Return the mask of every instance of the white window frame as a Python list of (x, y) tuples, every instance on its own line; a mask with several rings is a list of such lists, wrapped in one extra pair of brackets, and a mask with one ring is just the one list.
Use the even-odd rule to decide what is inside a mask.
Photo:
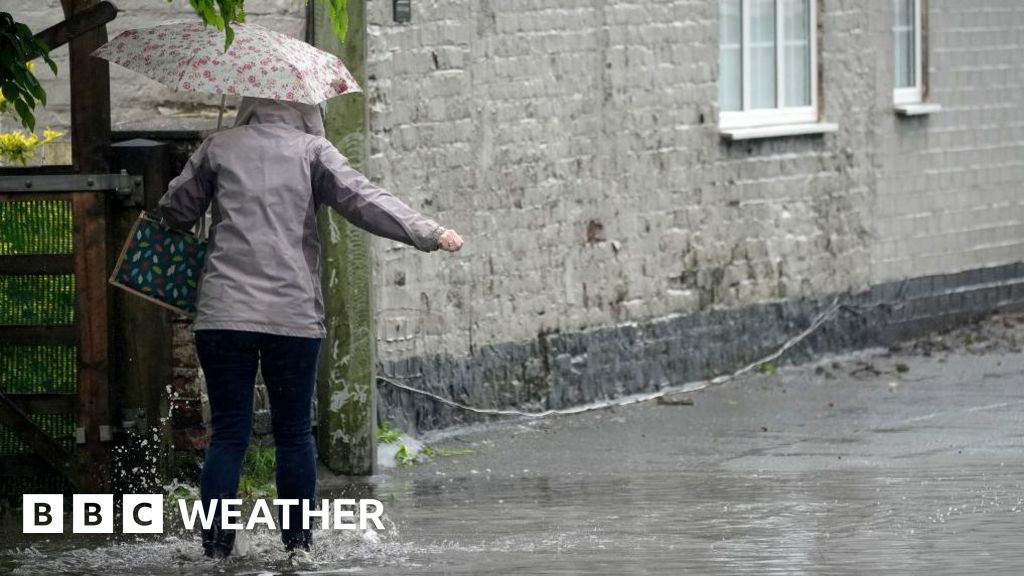
[[(893, 99), (895, 105), (923, 103), (924, 95), (922, 32), (922, 0), (913, 0), (914, 19), (914, 74), (915, 86), (900, 88), (894, 86)], [(895, 57), (895, 34), (893, 34), (893, 53)], [(893, 29), (895, 26), (895, 14), (893, 14)], [(892, 64), (895, 68), (895, 60)]]
[[(719, 124), (721, 129), (728, 129), (815, 123), (819, 121), (818, 106), (818, 55), (817, 44), (818, 0), (809, 0), (810, 105), (805, 106), (757, 109), (750, 109), (750, 68), (749, 64), (750, 42), (750, 0), (741, 0), (741, 69), (742, 111), (721, 111), (719, 115)], [(785, 84), (783, 80), (785, 71), (783, 54), (782, 27), (783, 19), (780, 8), (782, 4), (780, 0), (776, 0), (776, 83), (776, 102), (782, 102)]]

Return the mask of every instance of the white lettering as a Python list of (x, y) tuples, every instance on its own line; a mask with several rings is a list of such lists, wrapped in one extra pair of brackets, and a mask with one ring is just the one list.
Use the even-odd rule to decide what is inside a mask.
[(251, 516), (246, 524), (246, 530), (253, 530), (257, 524), (262, 524), (271, 530), (275, 529), (275, 524), (273, 517), (266, 500), (262, 499), (257, 499)]
[(281, 507), (282, 529), (290, 529), (290, 519), (289, 514), (291, 506), (296, 506), (300, 503), (298, 499), (273, 499), (273, 505)]
[(323, 507), (318, 509), (310, 509), (315, 501), (308, 499), (303, 499), (302, 529), (312, 529), (312, 519), (315, 517), (320, 519), (321, 523), (321, 528), (328, 528), (329, 522), (329, 514), (330, 510), (329, 501), (325, 499), (323, 502)]
[[(243, 529), (244, 527), (240, 520), (241, 514), (240, 508), (242, 504), (242, 499), (224, 499), (222, 502), (222, 512), (221, 516), (223, 529)], [(231, 521), (237, 518), (238, 522)]]
[[(343, 518), (354, 519), (355, 513), (355, 508), (356, 503), (354, 499), (334, 499), (334, 529), (355, 529), (356, 527), (354, 520), (350, 522), (344, 522)], [(353, 508), (347, 510), (343, 509), (344, 506), (350, 506)]]
[(211, 529), (213, 520), (218, 504), (218, 500), (211, 500), (209, 509), (207, 510), (200, 501), (194, 501), (191, 511), (188, 508), (187, 500), (179, 499), (178, 503), (184, 527), (189, 530), (193, 530), (197, 516), (200, 518), (200, 524), (202, 529)]
[[(380, 520), (384, 510), (381, 501), (374, 499), (363, 499), (359, 501), (360, 509), (360, 529), (366, 530), (367, 526), (367, 519), (372, 520), (377, 530), (385, 530)], [(371, 514), (368, 509), (372, 506), (374, 510)]]

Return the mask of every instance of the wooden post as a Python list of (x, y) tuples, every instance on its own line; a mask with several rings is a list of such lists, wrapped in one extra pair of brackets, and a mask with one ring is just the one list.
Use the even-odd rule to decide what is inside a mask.
[(87, 193), (72, 193), (75, 246), (73, 258), (76, 281), (76, 314), (79, 330), (78, 369), (79, 401), (79, 427), (84, 430), (85, 442), (78, 456), (82, 465), (92, 473), (101, 487), (109, 481), (110, 463), (109, 443), (111, 430), (108, 366), (108, 332), (106, 226), (106, 200), (103, 192)]
[[(373, 288), (370, 237), (333, 211), (325, 209), (320, 212), (320, 226), (324, 257), (322, 284), (325, 301), (327, 333), (320, 362), (318, 397), (319, 450), (321, 459), (334, 473), (352, 475), (372, 475), (376, 464), (376, 434), (375, 331), (372, 296)], [(365, 64), (366, 52), (366, 0), (348, 0), (349, 28), (347, 40), (343, 47), (332, 30), (325, 0), (313, 0), (311, 35), (313, 44), (340, 57), (361, 85), (366, 86)], [(367, 111), (365, 95), (360, 93), (337, 97), (328, 101), (326, 127), (327, 136), (358, 170), (364, 170), (367, 144)]]
[[(111, 322), (113, 326), (112, 351), (115, 376), (113, 380), (122, 418), (135, 421), (139, 430), (146, 431), (159, 424), (168, 411), (168, 396), (163, 388), (172, 382), (172, 365), (173, 337), (172, 314), (167, 310), (121, 291), (115, 291), (112, 300)], [(111, 208), (110, 224), (115, 242), (109, 253), (108, 266), (112, 269), (121, 248), (120, 242), (127, 237), (141, 210), (153, 210), (171, 178), (168, 144), (146, 139), (134, 139), (112, 145), (114, 171), (123, 170), (143, 178), (143, 196), (140, 202), (114, 202)]]
[[(101, 25), (70, 39), (69, 47), (72, 147), (73, 162), (77, 171), (83, 173), (105, 173), (108, 167), (107, 156), (110, 143), (110, 94), (109, 67), (107, 61), (90, 56), (91, 52), (107, 42), (106, 27)], [(61, 0), (65, 18), (69, 18), (98, 4), (98, 0)]]
[[(75, 241), (76, 313), (80, 329), (79, 352), (79, 391), (80, 403), (79, 426), (85, 430), (85, 444), (78, 454), (82, 463), (104, 486), (109, 480), (110, 461), (109, 444), (103, 443), (111, 432), (108, 348), (109, 341), (107, 267), (107, 202), (102, 193), (73, 193)], [(72, 147), (72, 157), (75, 170), (82, 173), (105, 173), (109, 169), (107, 158), (110, 141), (110, 105), (109, 68), (107, 62), (90, 56), (91, 52), (107, 41), (106, 26), (98, 26), (73, 38), (69, 44)], [(65, 18), (69, 18), (98, 4), (97, 0), (61, 0)]]

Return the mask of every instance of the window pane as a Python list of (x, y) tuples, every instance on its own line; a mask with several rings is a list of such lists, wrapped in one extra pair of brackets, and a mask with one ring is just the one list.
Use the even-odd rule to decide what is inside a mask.
[(720, 6), (721, 12), (720, 16), (719, 47), (720, 62), (719, 93), (719, 103), (722, 111), (737, 111), (742, 109), (742, 56), (741, 0), (720, 0)]
[(783, 82), (783, 106), (789, 107), (798, 106), (807, 106), (811, 105), (810, 34), (810, 11), (809, 0), (782, 0), (784, 77)]
[(895, 21), (893, 29), (894, 33), (894, 50), (895, 88), (915, 87), (916, 83), (915, 42), (915, 0), (893, 0)]
[(775, 0), (750, 0), (751, 12), (749, 26), (750, 45), (749, 50), (750, 74), (750, 100), (751, 108), (776, 108), (776, 89)]

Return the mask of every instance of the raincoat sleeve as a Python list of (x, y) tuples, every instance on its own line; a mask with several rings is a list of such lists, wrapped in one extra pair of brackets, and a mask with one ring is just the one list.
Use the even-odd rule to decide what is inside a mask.
[(316, 154), (312, 171), (313, 191), (318, 204), (327, 204), (356, 226), (379, 236), (405, 243), (425, 252), (437, 250), (439, 239), (445, 229), (434, 221), (422, 215), (388, 192), (371, 183), (366, 177), (354, 169), (343, 155), (329, 141), (324, 140)]
[(207, 209), (212, 200), (215, 187), (215, 176), (209, 165), (208, 141), (202, 144), (190, 158), (182, 172), (169, 183), (167, 191), (158, 202), (157, 209), (158, 216), (168, 225), (175, 228), (191, 228)]

